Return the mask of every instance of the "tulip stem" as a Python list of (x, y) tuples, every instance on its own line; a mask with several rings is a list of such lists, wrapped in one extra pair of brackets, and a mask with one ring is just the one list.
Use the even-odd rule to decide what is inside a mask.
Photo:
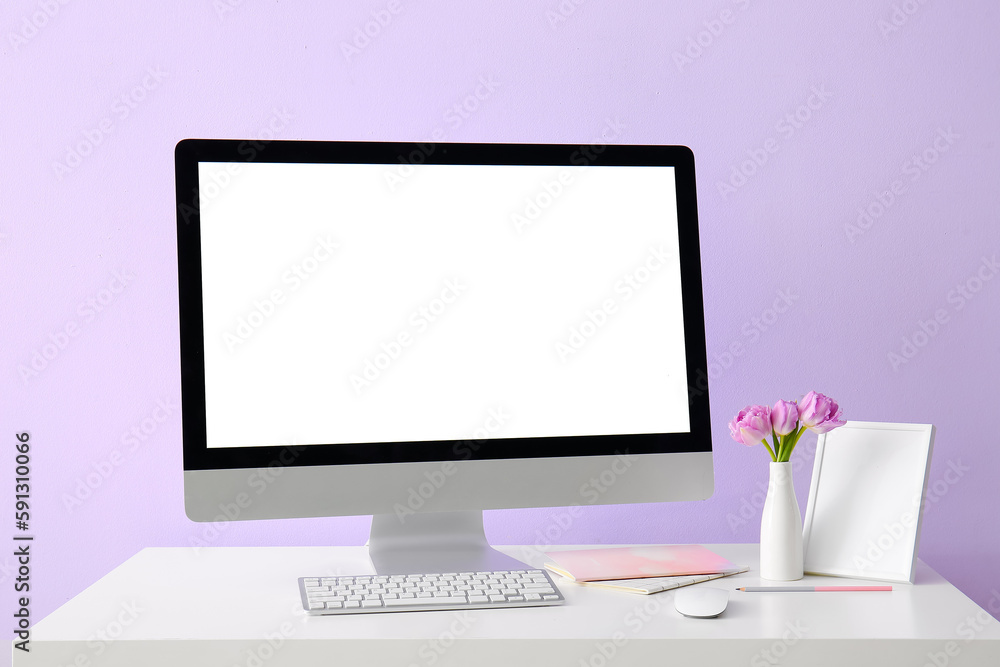
[(784, 447), (779, 456), (780, 460), (786, 462), (790, 460), (790, 457), (799, 439), (806, 429), (806, 426), (801, 426), (798, 430), (784, 437), (785, 440)]
[(766, 441), (766, 437), (765, 438), (762, 442), (762, 443), (767, 450), (771, 456), (772, 460), (776, 462), (777, 460), (775, 453), (771, 448)]

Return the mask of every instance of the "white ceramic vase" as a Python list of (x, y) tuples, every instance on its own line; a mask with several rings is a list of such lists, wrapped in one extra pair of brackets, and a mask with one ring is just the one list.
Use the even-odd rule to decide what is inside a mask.
[(801, 579), (803, 575), (802, 519), (795, 495), (792, 479), (792, 464), (788, 462), (771, 462), (768, 489), (763, 511), (760, 535), (760, 576), (765, 579), (779, 581), (789, 581)]

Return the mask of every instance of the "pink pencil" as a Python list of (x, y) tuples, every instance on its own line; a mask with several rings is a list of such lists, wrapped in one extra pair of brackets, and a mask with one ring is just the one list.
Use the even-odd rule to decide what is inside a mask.
[(737, 588), (736, 590), (748, 592), (810, 592), (859, 591), (892, 591), (892, 586), (817, 586), (769, 587), (748, 587)]

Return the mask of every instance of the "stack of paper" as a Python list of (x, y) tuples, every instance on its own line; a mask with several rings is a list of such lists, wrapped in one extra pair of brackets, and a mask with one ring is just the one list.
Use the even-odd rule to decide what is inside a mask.
[(749, 571), (747, 566), (738, 566), (700, 545), (643, 545), (639, 546), (552, 552), (548, 555), (555, 561), (545, 564), (546, 568), (580, 584), (628, 591), (643, 594), (649, 594)]

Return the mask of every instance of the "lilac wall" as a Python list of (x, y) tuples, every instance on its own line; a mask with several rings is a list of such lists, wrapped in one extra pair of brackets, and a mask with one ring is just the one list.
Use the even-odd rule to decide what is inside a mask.
[[(186, 520), (182, 506), (172, 149), (184, 137), (422, 140), (438, 134), (453, 141), (672, 143), (690, 145), (697, 157), (717, 470), (717, 494), (707, 503), (590, 508), (566, 530), (554, 528), (553, 510), (491, 512), (490, 535), (496, 543), (536, 542), (549, 529), (557, 542), (753, 542), (758, 536), (759, 508), (743, 523), (739, 512), (766, 479), (766, 454), (733, 444), (724, 425), (741, 406), (819, 390), (840, 400), (849, 419), (935, 423), (939, 428), (920, 556), (982, 605), (1000, 603), (996, 414), (1000, 365), (1000, 279), (993, 280), (1000, 251), (997, 104), (1000, 100), (1000, 8), (993, 2), (939, 3), (919, 1), (640, 3), (637, 10), (595, 0), (483, 3), (420, 2), (300, 3), (228, 0), (176, 3), (7, 1), (2, 10), (3, 155), (0, 242), (3, 281), (2, 414), (10, 478), (14, 431), (30, 430), (34, 445), (35, 619), (41, 618), (146, 545), (186, 545), (205, 528)], [(212, 544), (362, 544), (368, 531), (366, 518), (228, 524)], [(376, 35), (352, 50), (345, 46), (387, 7), (399, 10)], [(804, 440), (797, 485), (804, 508), (813, 441)], [(67, 503), (88, 476), (103, 467), (108, 476), (82, 502)], [(0, 555), (5, 591), (14, 559)]]

